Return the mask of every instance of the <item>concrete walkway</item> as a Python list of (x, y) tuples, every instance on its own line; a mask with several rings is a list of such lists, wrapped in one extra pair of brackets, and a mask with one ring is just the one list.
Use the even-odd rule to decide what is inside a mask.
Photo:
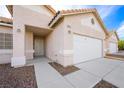
[(55, 69), (48, 64), (49, 61), (51, 61), (45, 58), (38, 58), (34, 60), (28, 62), (30, 65), (34, 65), (35, 69), (36, 78), (38, 87), (41, 88), (64, 88), (68, 87), (69, 88), (73, 86), (67, 82), (65, 78), (58, 73)]
[(103, 79), (113, 84), (118, 87), (124, 87), (124, 74), (120, 74), (123, 73), (124, 73), (124, 62), (116, 60), (102, 58), (90, 61), (83, 63), (75, 65), (80, 68), (80, 70), (72, 73), (63, 77), (63, 76), (58, 73), (55, 69), (51, 67), (48, 63), (51, 60), (49, 60), (45, 58), (39, 58), (31, 61), (29, 61), (30, 66), (31, 65), (34, 65), (35, 69), (35, 71), (38, 87), (43, 88), (73, 88), (71, 87), (84, 88), (93, 87), (95, 85), (102, 79)]

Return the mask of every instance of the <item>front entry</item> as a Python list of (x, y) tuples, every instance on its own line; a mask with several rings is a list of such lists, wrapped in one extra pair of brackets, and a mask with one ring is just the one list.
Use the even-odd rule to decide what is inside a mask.
[(34, 57), (37, 57), (44, 56), (44, 39), (42, 37), (36, 36), (34, 38)]

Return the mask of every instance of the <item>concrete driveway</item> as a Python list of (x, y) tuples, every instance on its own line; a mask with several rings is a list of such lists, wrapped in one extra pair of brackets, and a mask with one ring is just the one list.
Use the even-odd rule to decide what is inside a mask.
[(116, 86), (119, 87), (123, 88), (124, 86), (124, 73), (123, 75), (124, 71), (124, 62), (122, 61), (109, 59), (103, 58), (99, 58), (101, 59), (98, 59), (86, 62), (86, 63), (77, 64), (76, 66), (80, 68), (81, 68), (81, 70), (87, 71), (87, 72), (92, 74), (96, 76), (97, 77), (99, 77), (104, 80), (109, 82), (110, 83), (111, 83)]
[(85, 88), (92, 87), (98, 83), (99, 81), (103, 79), (103, 80), (108, 81), (108, 82), (113, 84), (118, 87), (124, 87), (124, 62), (117, 60), (108, 59), (104, 58), (97, 59), (89, 61), (75, 65), (76, 66), (80, 68), (80, 70), (67, 75), (63, 77), (62, 75), (61, 75), (53, 68), (48, 64), (49, 60), (45, 58), (41, 58), (39, 59), (33, 60), (33, 61), (29, 63), (31, 63), (33, 64), (35, 68), (35, 72), (37, 81), (38, 87), (45, 88), (72, 88), (70, 87)]
[(99, 58), (101, 59), (97, 59), (89, 61), (84, 63), (78, 64), (76, 66), (82, 69), (83, 70), (84, 70), (97, 76), (101, 78), (105, 76), (115, 69), (122, 63), (124, 63), (122, 61), (109, 59), (103, 58)]

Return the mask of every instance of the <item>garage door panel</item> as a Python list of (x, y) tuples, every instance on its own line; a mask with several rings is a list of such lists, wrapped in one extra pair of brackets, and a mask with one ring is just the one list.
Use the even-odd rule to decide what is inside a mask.
[(112, 53), (116, 53), (117, 51), (117, 44), (115, 43), (110, 42), (109, 45), (109, 52)]
[(74, 35), (74, 63), (76, 64), (77, 63), (84, 62), (89, 60), (98, 58), (102, 57), (102, 44), (101, 40), (88, 37), (76, 35)]

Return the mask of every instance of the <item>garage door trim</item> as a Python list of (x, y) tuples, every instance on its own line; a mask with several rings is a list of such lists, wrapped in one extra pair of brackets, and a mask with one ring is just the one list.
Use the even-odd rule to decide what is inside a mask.
[[(101, 41), (101, 45), (100, 46), (101, 48), (100, 47), (98, 51), (102, 51), (98, 53), (99, 54), (100, 53), (100, 56), (103, 57), (104, 54), (103, 55), (104, 47), (103, 47), (103, 40), (102, 39), (98, 39), (99, 38), (91, 37), (91, 36), (86, 36), (87, 35), (77, 34), (77, 33), (75, 33), (73, 34), (73, 40), (74, 42), (73, 42), (73, 46), (75, 44), (74, 38), (75, 36), (80, 36), (85, 38), (85, 37), (88, 38), (89, 40), (92, 40), (93, 39), (93, 40), (100, 40)], [(94, 60), (89, 58), (89, 60), (86, 60), (86, 61), (89, 61), (89, 60)], [(74, 62), (74, 64), (78, 64), (78, 62), (77, 63), (76, 62)], [(96, 43), (100, 41), (95, 41)], [(85, 61), (82, 61), (82, 62), (85, 62)], [(96, 59), (95, 57), (94, 59)], [(80, 61), (79, 63), (81, 63)], [(75, 59), (75, 58), (72, 58)], [(92, 58), (92, 56), (91, 57)], [(90, 42), (90, 41), (89, 42)], [(100, 44), (100, 43), (99, 43)], [(75, 51), (75, 50), (74, 51)], [(99, 55), (98, 55), (99, 56)], [(74, 57), (75, 57), (75, 56)], [(74, 60), (75, 61), (75, 60)]]

